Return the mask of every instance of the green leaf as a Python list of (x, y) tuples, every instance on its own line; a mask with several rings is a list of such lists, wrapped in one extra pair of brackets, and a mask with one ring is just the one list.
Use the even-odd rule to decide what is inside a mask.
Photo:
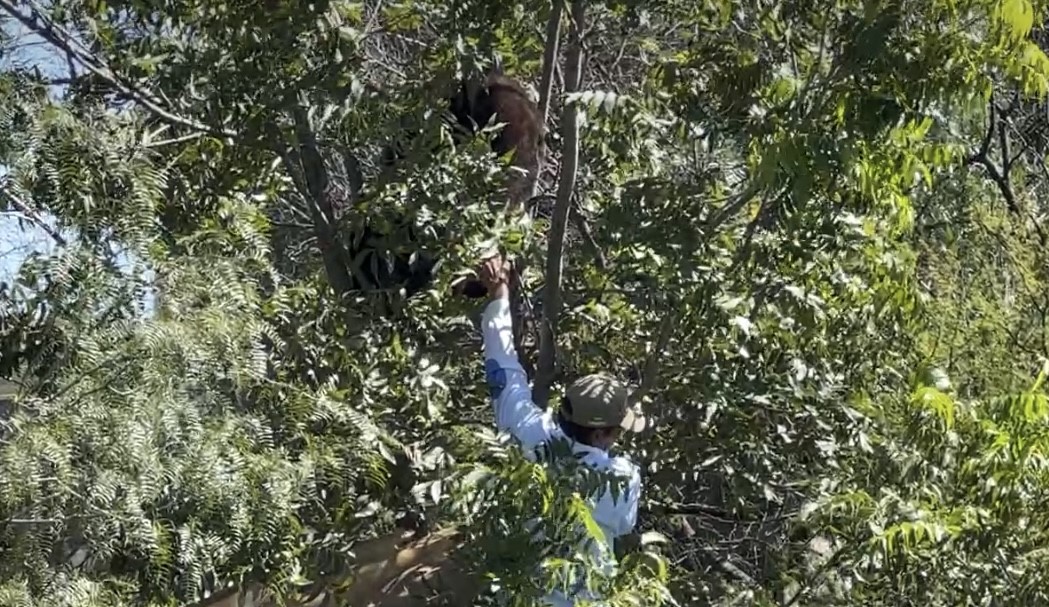
[(996, 11), (997, 17), (1006, 28), (1006, 35), (1009, 40), (1018, 41), (1029, 35), (1034, 23), (1034, 9), (1030, 0), (999, 0)]

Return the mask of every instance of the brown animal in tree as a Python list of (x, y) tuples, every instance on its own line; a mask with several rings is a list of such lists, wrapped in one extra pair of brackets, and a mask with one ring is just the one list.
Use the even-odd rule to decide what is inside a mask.
[[(511, 164), (515, 169), (507, 184), (508, 210), (518, 211), (534, 196), (540, 172), (546, 159), (547, 149), (545, 143), (546, 130), (542, 116), (537, 105), (529, 96), (523, 85), (514, 79), (497, 72), (488, 74), (482, 81), (466, 78), (462, 79), (456, 93), (448, 99), (448, 109), (453, 121), (453, 137), (456, 142), (462, 142), (468, 137), (475, 136), (486, 126), (493, 122), (504, 124), (492, 138), (490, 144), (492, 152), (499, 156), (511, 154)], [(380, 163), (388, 169), (405, 158), (401, 146), (397, 143), (384, 148)], [(467, 280), (457, 290), (468, 298), (482, 298), (487, 293), (477, 280)], [(417, 290), (430, 281), (433, 264), (416, 272), (415, 279), (410, 281)]]
[(505, 124), (491, 141), (491, 149), (497, 156), (512, 154), (511, 164), (522, 172), (521, 176), (513, 179), (509, 185), (509, 204), (518, 208), (533, 196), (539, 173), (546, 158), (545, 126), (538, 107), (530, 98), (521, 83), (501, 74), (489, 74), (481, 87), (464, 79), (457, 95), (451, 99), (451, 111), (460, 126), (472, 135), (492, 121)]
[[(521, 205), (534, 195), (533, 190), (546, 157), (545, 126), (539, 108), (519, 81), (497, 72), (489, 73), (481, 82), (471, 78), (462, 78), (455, 94), (447, 99), (448, 111), (453, 119), (453, 138), (458, 143), (477, 134), (480, 130), (494, 121), (505, 125), (491, 138), (490, 149), (498, 156), (512, 154), (511, 164), (520, 170), (521, 176), (510, 183), (509, 202), (513, 205)], [(383, 152), (380, 164), (389, 169), (405, 158), (399, 142), (386, 147)]]

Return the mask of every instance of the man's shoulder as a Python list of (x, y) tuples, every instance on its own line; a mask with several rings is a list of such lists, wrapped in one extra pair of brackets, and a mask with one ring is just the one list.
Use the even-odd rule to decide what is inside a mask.
[(611, 472), (617, 476), (632, 479), (640, 477), (640, 469), (634, 462), (624, 455), (619, 455), (608, 458), (608, 467)]

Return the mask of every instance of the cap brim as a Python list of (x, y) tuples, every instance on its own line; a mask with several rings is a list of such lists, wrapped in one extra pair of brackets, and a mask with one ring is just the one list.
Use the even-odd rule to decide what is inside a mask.
[(628, 408), (624, 417), (620, 424), (620, 427), (627, 431), (635, 433), (641, 432), (645, 429), (647, 422), (646, 417), (642, 414)]

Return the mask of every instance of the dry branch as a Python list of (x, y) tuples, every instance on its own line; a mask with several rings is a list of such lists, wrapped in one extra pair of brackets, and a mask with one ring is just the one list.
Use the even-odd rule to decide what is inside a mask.
[(332, 188), (315, 136), (308, 122), (305, 110), (300, 107), (294, 112), (298, 149), (280, 149), (279, 154), (286, 169), (292, 177), (300, 193), (307, 202), (313, 229), (322, 257), (328, 281), (341, 297), (351, 291), (352, 283), (346, 262), (347, 254), (336, 233), (331, 202)]

